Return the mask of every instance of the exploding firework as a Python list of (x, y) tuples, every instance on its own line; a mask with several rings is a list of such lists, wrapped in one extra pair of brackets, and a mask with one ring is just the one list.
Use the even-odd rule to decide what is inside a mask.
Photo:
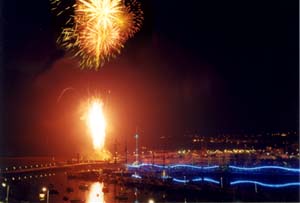
[(58, 15), (60, 15), (65, 11), (74, 9), (74, 14), (67, 21), (57, 41), (60, 46), (66, 50), (70, 51), (74, 56), (80, 58), (82, 68), (93, 68), (97, 69), (112, 57), (119, 53), (123, 47), (125, 42), (131, 37), (140, 29), (143, 18), (143, 13), (138, 2), (134, 0), (77, 0), (73, 6), (62, 6), (62, 0), (51, 0), (55, 10), (59, 10)]

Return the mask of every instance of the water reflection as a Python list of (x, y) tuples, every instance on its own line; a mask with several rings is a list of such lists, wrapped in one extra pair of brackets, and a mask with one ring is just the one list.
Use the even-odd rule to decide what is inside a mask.
[(93, 183), (90, 188), (89, 196), (88, 197), (88, 201), (86, 202), (91, 203), (105, 203), (104, 198), (104, 194), (102, 190), (103, 190), (103, 183), (96, 182), (98, 183)]

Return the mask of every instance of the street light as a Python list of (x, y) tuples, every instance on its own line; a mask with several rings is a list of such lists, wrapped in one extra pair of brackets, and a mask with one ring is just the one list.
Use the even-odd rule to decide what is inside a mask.
[[(49, 189), (46, 187), (42, 187), (42, 192), (47, 193), (46, 194), (46, 202), (49, 203)], [(43, 194), (44, 193), (42, 193), (42, 194)], [(41, 194), (40, 195), (41, 197)]]
[(5, 201), (8, 202), (9, 194), (9, 190), (10, 188), (8, 184), (4, 182), (2, 182), (2, 187), (6, 187), (6, 196)]
[(150, 199), (149, 198), (148, 203), (155, 203), (154, 199)]

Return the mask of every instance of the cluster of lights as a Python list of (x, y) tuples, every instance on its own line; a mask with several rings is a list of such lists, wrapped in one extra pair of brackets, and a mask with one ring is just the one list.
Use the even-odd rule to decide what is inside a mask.
[[(12, 170), (19, 170), (32, 168), (37, 167), (35, 168), (44, 167), (49, 167), (53, 166), (52, 167), (56, 165), (55, 163), (51, 163), (47, 164), (42, 164), (38, 165), (38, 164), (27, 166), (28, 165), (22, 166), (18, 166), (20, 167), (15, 166), (12, 166)], [(7, 167), (4, 169), (7, 171), (9, 171), (9, 168)], [(1, 168), (0, 170), (1, 172)]]
[(297, 134), (296, 130), (295, 132), (279, 133), (280, 132), (276, 133), (273, 133), (270, 135), (274, 136), (278, 136), (285, 137), (290, 134), (294, 134), (292, 133)]
[[(26, 179), (24, 180), (28, 179), (32, 179), (33, 177), (37, 178), (41, 177), (39, 178), (50, 176), (48, 177), (52, 176), (55, 176), (55, 173), (51, 173), (47, 174), (42, 174), (33, 176), (31, 175), (27, 176), (23, 176), (23, 179)], [(18, 177), (11, 177), (11, 180), (14, 181), (17, 179), (20, 180), (22, 180), (22, 177), (20, 176)]]
[(233, 154), (242, 153), (254, 153), (257, 151), (254, 149), (249, 149), (251, 150), (247, 149), (240, 149), (226, 150), (225, 148), (224, 152), (227, 153), (235, 153)]
[(178, 150), (178, 152), (176, 153), (181, 154), (185, 154), (190, 152), (192, 150)]
[(247, 153), (246, 154), (254, 153), (257, 151), (254, 149), (231, 149), (233, 150), (229, 149), (224, 149), (223, 151), (219, 150), (207, 150), (207, 154), (221, 154), (225, 153), (234, 154), (243, 154)]
[(203, 142), (204, 141), (203, 137), (202, 139), (195, 139), (194, 137), (193, 141), (194, 143), (199, 142)]

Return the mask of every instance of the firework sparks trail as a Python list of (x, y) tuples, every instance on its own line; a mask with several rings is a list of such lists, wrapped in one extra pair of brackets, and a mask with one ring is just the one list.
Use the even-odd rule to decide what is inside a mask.
[(76, 3), (72, 6), (68, 6), (62, 9), (62, 0), (52, 0), (53, 8), (60, 11), (57, 15), (61, 15), (65, 11), (70, 10), (72, 7), (74, 10), (74, 14), (71, 18), (67, 20), (66, 24), (61, 33), (57, 41), (60, 46), (66, 50), (70, 51), (74, 56), (80, 58), (82, 68), (93, 68), (97, 69), (112, 57), (119, 53), (123, 47), (125, 42), (139, 30), (141, 26), (143, 18), (143, 13), (138, 2), (135, 0), (126, 0), (126, 4), (124, 0), (76, 0)]
[(72, 91), (76, 90), (72, 87), (68, 87), (64, 89), (63, 89), (58, 98), (57, 99), (57, 103), (60, 102), (61, 99), (67, 91), (69, 91), (74, 90)]

